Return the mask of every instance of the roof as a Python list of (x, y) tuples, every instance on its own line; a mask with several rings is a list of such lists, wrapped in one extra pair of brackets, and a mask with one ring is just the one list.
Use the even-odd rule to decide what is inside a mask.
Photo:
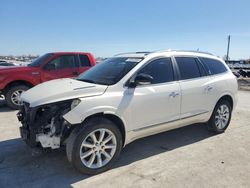
[(53, 54), (57, 54), (58, 55), (63, 54), (61, 55), (66, 54), (91, 54), (88, 52), (50, 52)]

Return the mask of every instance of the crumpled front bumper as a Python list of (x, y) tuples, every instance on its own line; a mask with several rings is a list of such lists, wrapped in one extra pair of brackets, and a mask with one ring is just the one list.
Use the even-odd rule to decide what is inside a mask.
[[(21, 107), (20, 111), (17, 113), (17, 117), (19, 121), (20, 121), (22, 125), (19, 129), (20, 129), (20, 134), (26, 143), (32, 147), (36, 146), (40, 142), (44, 148), (43, 143), (50, 143), (54, 146), (55, 144), (57, 148), (60, 144), (57, 139), (55, 143), (55, 139), (50, 140), (53, 138), (59, 138), (63, 140), (67, 132), (67, 127), (69, 126), (65, 120), (64, 121), (63, 115), (69, 111), (70, 107), (71, 101), (62, 101), (62, 102), (35, 107), (31, 108), (28, 103), (24, 103)], [(48, 145), (50, 144), (45, 144)]]
[(24, 103), (21, 107), (20, 111), (17, 113), (17, 117), (18, 119), (22, 124), (22, 125), (19, 129), (21, 137), (22, 138), (24, 139), (27, 144), (33, 147), (37, 145), (34, 131), (31, 127), (32, 124), (34, 120), (35, 116), (36, 109), (33, 109), (29, 108), (29, 104), (28, 103)]

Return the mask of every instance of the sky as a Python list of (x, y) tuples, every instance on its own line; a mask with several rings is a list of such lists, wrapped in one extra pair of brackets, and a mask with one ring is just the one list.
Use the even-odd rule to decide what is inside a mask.
[(93, 53), (95, 57), (105, 57), (112, 56), (118, 53), (138, 51), (152, 51), (168, 49), (195, 50), (210, 52), (218, 56), (222, 57), (226, 54), (227, 42), (227, 36), (231, 34), (230, 59), (241, 59), (250, 58), (250, 0), (172, 0), (67, 0), (0, 0), (0, 55), (20, 55), (24, 54), (41, 55), (48, 52), (63, 51), (81, 51)]

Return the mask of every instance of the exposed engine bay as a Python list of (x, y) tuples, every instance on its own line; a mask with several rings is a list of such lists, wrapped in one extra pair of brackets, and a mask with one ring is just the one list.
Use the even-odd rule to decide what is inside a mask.
[(72, 127), (62, 116), (71, 110), (71, 106), (72, 100), (68, 101), (65, 101), (36, 107), (30, 108), (28, 103), (24, 103), (21, 108), (17, 115), (18, 119), (22, 124), (20, 128), (21, 137), (26, 141), (26, 143), (33, 147), (40, 145), (44, 148), (50, 148), (55, 149), (60, 147), (68, 136)]

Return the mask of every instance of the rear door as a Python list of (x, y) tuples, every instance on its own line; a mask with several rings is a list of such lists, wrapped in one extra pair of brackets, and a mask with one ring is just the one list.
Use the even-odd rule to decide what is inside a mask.
[(73, 54), (71, 55), (63, 55), (57, 56), (49, 62), (43, 67), (44, 71), (42, 79), (43, 82), (49, 80), (62, 78), (75, 77), (79, 75), (79, 71), (78, 66), (76, 60), (77, 56)]
[(78, 56), (79, 64), (79, 73), (83, 73), (84, 72), (90, 68), (91, 68), (91, 64), (90, 60), (88, 56), (83, 54), (79, 54)]
[(182, 94), (181, 105), (181, 118), (187, 118), (197, 116), (198, 119), (199, 116), (204, 114), (211, 110), (210, 107), (214, 103), (213, 92), (213, 88), (211, 85), (211, 80), (203, 64), (195, 57), (175, 57), (176, 62), (180, 77), (180, 81), (179, 81), (181, 89)]

